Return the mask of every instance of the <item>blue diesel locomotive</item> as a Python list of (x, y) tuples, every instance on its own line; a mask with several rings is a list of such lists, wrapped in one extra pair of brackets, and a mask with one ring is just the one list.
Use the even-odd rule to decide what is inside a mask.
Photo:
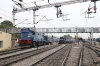
[(59, 40), (59, 44), (65, 44), (66, 43), (66, 39), (64, 37), (60, 37)]
[(28, 46), (32, 47), (39, 46), (46, 44), (47, 39), (43, 33), (40, 33), (33, 30), (31, 30), (28, 28), (24, 28), (22, 29), (21, 30), (21, 37), (19, 41), (18, 42), (20, 47), (27, 47), (25, 46), (30, 47)]

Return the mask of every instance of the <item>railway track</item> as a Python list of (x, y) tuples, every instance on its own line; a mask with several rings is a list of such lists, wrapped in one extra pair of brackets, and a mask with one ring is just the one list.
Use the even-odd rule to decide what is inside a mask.
[(10, 66), (8, 65), (18, 62), (16, 61), (20, 61), (27, 58), (38, 54), (49, 50), (59, 46), (61, 45), (53, 45), (55, 46), (51, 46), (47, 48), (39, 49), (35, 51), (32, 51), (28, 52), (15, 55), (3, 58), (0, 59), (0, 66)]
[(23, 48), (16, 48), (18, 49), (13, 49), (5, 51), (0, 52), (0, 56), (3, 55), (13, 53), (20, 51), (26, 50), (30, 48), (21, 49)]
[(83, 55), (84, 49), (84, 45), (81, 49), (80, 55), (79, 58), (79, 62), (78, 66), (82, 66)]
[(93, 65), (96, 66), (95, 61), (88, 48), (87, 50), (91, 58)]
[(84, 45), (83, 55), (82, 58), (81, 62), (82, 62), (80, 66), (100, 66), (100, 61), (99, 63), (100, 60), (100, 56), (99, 58), (100, 54), (99, 55), (100, 51), (95, 50), (98, 48), (92, 46), (86, 45)]
[(98, 54), (99, 57), (100, 55), (100, 49), (99, 48), (87, 45), (84, 45), (87, 47), (92, 50), (96, 53)]
[(69, 55), (72, 45), (68, 45), (64, 47), (52, 54), (46, 57), (31, 65), (32, 66), (64, 66)]
[(92, 66), (90, 65), (95, 66), (96, 66), (94, 62), (95, 62), (95, 61), (92, 54), (91, 55), (91, 50), (93, 52), (95, 52), (88, 47), (86, 45), (84, 48), (83, 60), (81, 65), (79, 66), (86, 66), (84, 65), (88, 66)]

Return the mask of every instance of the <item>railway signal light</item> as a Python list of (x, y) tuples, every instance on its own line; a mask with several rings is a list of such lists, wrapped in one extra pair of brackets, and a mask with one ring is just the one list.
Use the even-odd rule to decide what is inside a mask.
[(60, 9), (59, 13), (60, 11), (60, 15), (62, 15), (62, 11)]
[(97, 6), (94, 6), (94, 10), (95, 12), (93, 13), (96, 13), (97, 8), (95, 7)]

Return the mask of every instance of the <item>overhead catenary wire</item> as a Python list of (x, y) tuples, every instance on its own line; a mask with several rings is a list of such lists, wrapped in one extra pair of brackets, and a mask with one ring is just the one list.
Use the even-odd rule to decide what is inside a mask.
[[(40, 13), (37, 11), (43, 18), (45, 17)], [(41, 19), (38, 21), (37, 22), (41, 21)], [(26, 4), (26, 5), (30, 7), (30, 6)], [(23, 3), (25, 4), (24, 1)], [(46, 16), (45, 18), (47, 19)], [(43, 1), (45, 0), (41, 0)]]
[[(37, 11), (43, 18), (42, 18), (38, 21), (35, 23), (41, 22), (39, 21), (43, 21), (42, 20), (45, 16), (46, 19), (47, 20), (46, 16), (43, 15)], [(28, 5), (27, 5), (27, 6), (31, 7)], [(45, 21), (45, 23), (46, 22), (48, 21)]]
[[(85, 27), (87, 27), (88, 19), (87, 17), (86, 19), (86, 23)], [(88, 37), (88, 32), (87, 35)]]
[(54, 0), (53, 1), (56, 5), (57, 2)]
[[(29, 8), (30, 6), (25, 3), (22, 1), (23, 5), (27, 5)], [(31, 11), (27, 11), (29, 12), (33, 14)], [(30, 17), (31, 19), (31, 14)], [(24, 7), (26, 8), (26, 6)]]
[[(0, 10), (5, 11), (7, 13), (12, 14), (12, 13), (5, 10), (1, 8), (0, 9)], [(20, 18), (22, 17), (16, 16)]]
[(99, 20), (95, 21), (91, 26), (95, 25), (96, 23), (100, 21), (100, 18)]
[[(12, 14), (12, 13), (5, 10), (1, 8), (0, 9), (1, 10), (7, 13)], [(1, 14), (12, 19), (13, 18), (4, 14), (0, 13)], [(22, 17), (16, 16), (18, 17), (22, 19)], [(18, 18), (17, 20), (19, 20)], [(24, 19), (23, 18), (23, 20), (24, 20)]]
[[(49, 25), (47, 21), (46, 20), (49, 20), (45, 17), (47, 19), (44, 21)], [(42, 10), (43, 14), (45, 15), (44, 10), (43, 12), (43, 8)], [(54, 27), (53, 24), (52, 26)]]
[[(43, 18), (36, 22), (37, 23), (41, 21), (44, 17), (41, 13), (40, 13), (37, 11), (41, 16), (43, 16)], [(47, 20), (46, 16), (45, 15), (46, 20)], [(27, 5), (27, 6), (31, 7), (28, 5)], [(23, 3), (25, 4), (24, 1)], [(44, 21), (46, 22), (48, 21)], [(32, 1), (32, 3), (33, 3), (33, 2)]]
[[(46, 23), (51, 26), (54, 27), (54, 26), (49, 23), (50, 24), (48, 24), (47, 20), (48, 20), (45, 15), (46, 20), (44, 20)], [(44, 10), (43, 12), (43, 8), (42, 10), (42, 11), (45, 16)]]
[[(86, 23), (85, 27), (87, 27), (88, 19), (87, 17), (86, 19)], [(91, 6), (91, 2), (89, 2), (89, 7), (87, 8), (90, 8), (93, 4)], [(85, 16), (86, 18), (86, 13)], [(87, 35), (88, 37), (88, 32)], [(87, 14), (87, 11), (86, 12)], [(89, 16), (88, 15), (88, 17), (89, 17)]]
[[(50, 24), (51, 26), (55, 28), (55, 26), (50, 23), (49, 24), (48, 23), (46, 20), (48, 20), (45, 16), (46, 19), (45, 22), (49, 25)], [(43, 14), (45, 15), (44, 10), (43, 12), (43, 8), (42, 10)]]
[(100, 16), (100, 14), (93, 22), (92, 20), (92, 24), (89, 26), (93, 26), (96, 22), (98, 22), (100, 19), (98, 20), (97, 20)]
[[(7, 13), (12, 14), (12, 13), (5, 10), (1, 8), (0, 9), (1, 10)], [(13, 18), (4, 14), (0, 13), (1, 14), (12, 19)], [(16, 16), (22, 19), (23, 20), (25, 20), (21, 18), (23, 17)], [(18, 20), (20, 19), (16, 19), (14, 20)], [(19, 24), (21, 24), (20, 22)], [(17, 25), (18, 25), (18, 24), (17, 23)]]
[(10, 18), (13, 18), (4, 14), (0, 13), (0, 14)]

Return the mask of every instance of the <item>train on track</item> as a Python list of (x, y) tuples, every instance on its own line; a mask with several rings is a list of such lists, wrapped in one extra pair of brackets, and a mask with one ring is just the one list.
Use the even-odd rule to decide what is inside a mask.
[(60, 37), (59, 40), (59, 44), (65, 44), (66, 43), (66, 39), (64, 37)]
[(96, 41), (100, 43), (100, 38), (97, 38)]
[(31, 30), (28, 28), (23, 28), (19, 31), (21, 32), (21, 37), (18, 41), (19, 47), (36, 47), (49, 44), (52, 44), (52, 40), (53, 41), (51, 37), (46, 36), (44, 33), (36, 32), (35, 30)]

